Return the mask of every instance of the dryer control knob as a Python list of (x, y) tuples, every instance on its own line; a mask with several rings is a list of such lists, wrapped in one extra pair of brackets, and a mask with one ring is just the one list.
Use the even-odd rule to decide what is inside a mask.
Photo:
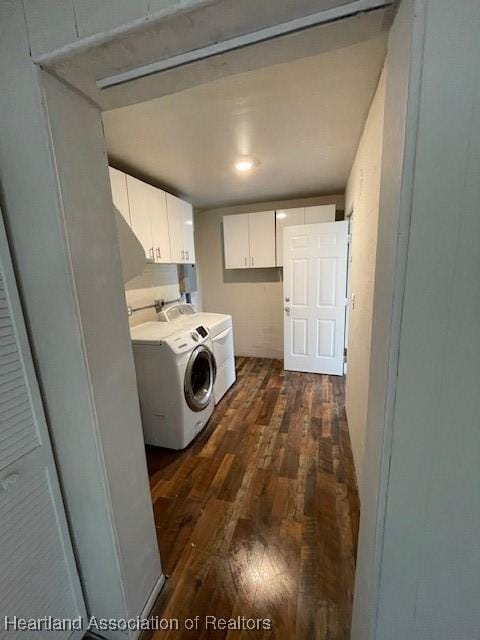
[(197, 342), (199, 339), (199, 337), (197, 333), (196, 332), (192, 332), (191, 335), (192, 339)]

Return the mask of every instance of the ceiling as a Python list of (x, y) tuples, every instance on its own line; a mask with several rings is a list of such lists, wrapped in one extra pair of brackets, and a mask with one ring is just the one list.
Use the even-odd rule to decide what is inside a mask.
[[(150, 101), (109, 111), (103, 114), (108, 153), (112, 164), (182, 196), (199, 208), (343, 192), (374, 91), (376, 87), (385, 56), (387, 32), (377, 11), (363, 19), (378, 22), (378, 28), (370, 29), (367, 39), (351, 38), (352, 44), (346, 44), (340, 21), (329, 27), (330, 45), (320, 53), (229, 76)], [(260, 163), (253, 172), (241, 176), (233, 170), (234, 160), (243, 155), (252, 155)]]

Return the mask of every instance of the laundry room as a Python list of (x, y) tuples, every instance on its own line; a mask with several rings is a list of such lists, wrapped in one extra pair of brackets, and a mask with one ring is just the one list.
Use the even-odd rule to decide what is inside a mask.
[(0, 605), (0, 638), (55, 640), (372, 640), (473, 640), (480, 629), (479, 588), (479, 315), (480, 3), (476, 0), (169, 0), (1, 0), (0, 5)]
[[(297, 548), (308, 511), (306, 491), (313, 474), (336, 468), (335, 483), (345, 494), (341, 527), (338, 520), (328, 535), (328, 521), (320, 522), (317, 534), (349, 541), (341, 553), (331, 555), (333, 585), (340, 589), (340, 577), (354, 561), (359, 507), (357, 483), (362, 466), (367, 352), (374, 265), (385, 80), (384, 65), (390, 12), (387, 8), (321, 27), (321, 41), (310, 30), (263, 48), (264, 61), (241, 72), (230, 74), (154, 99), (102, 112), (126, 300), (156, 531), (163, 571), (168, 579), (162, 594), (173, 612), (184, 597), (191, 607), (208, 607), (208, 602), (195, 605), (181, 584), (199, 560), (193, 549), (199, 548), (214, 565), (205, 585), (208, 591), (232, 588), (228, 580), (217, 577), (255, 542), (274, 565), (261, 571), (264, 578), (288, 573), (283, 556), (289, 544)], [(281, 606), (304, 572), (299, 557), (291, 562), (299, 569), (284, 592), (264, 593), (265, 610), (256, 586), (246, 584), (247, 597), (287, 632), (293, 620), (281, 621)], [(351, 606), (347, 595), (338, 605), (338, 625), (348, 626)], [(318, 437), (324, 448), (309, 471), (304, 466)], [(283, 532), (286, 541), (274, 562), (271, 541)], [(312, 496), (313, 503), (326, 498), (321, 485)], [(350, 432), (345, 407), (345, 386), (349, 395)], [(317, 553), (313, 540), (307, 544), (315, 558)], [(352, 261), (352, 246), (358, 248), (357, 262)]]
[[(328, 610), (328, 633), (346, 635), (351, 619), (364, 455), (386, 71), (387, 43), (394, 13), (389, 3), (375, 3), (367, 12), (346, 5), (337, 11), (306, 13), (298, 25), (293, 4), (273, 32), (253, 29), (245, 42), (224, 40), (221, 50), (193, 46), (190, 60), (170, 56), (155, 70), (145, 60), (158, 59), (158, 43), (167, 23), (186, 29), (183, 10), (161, 15), (153, 28), (138, 24), (126, 41), (120, 34), (107, 44), (65, 51), (40, 77), (48, 108), (49, 139), (53, 140), (62, 204), (60, 218), (35, 230), (48, 247), (60, 232), (57, 252), (49, 251), (49, 279), (58, 265), (55, 288), (39, 288), (33, 273), (35, 302), (29, 319), (38, 362), (48, 369), (43, 383), (67, 513), (86, 590), (89, 614), (101, 617), (158, 614), (166, 618), (241, 616), (269, 620), (278, 638), (311, 637), (312, 613)], [(78, 380), (67, 409), (57, 371), (67, 371), (70, 361), (72, 369), (61, 381)], [(73, 269), (74, 294), (56, 295), (68, 269)], [(208, 6), (200, 5), (197, 23), (209, 30)], [(57, 307), (71, 300), (68, 312)], [(224, 9), (227, 23), (235, 15)], [(48, 315), (51, 322), (34, 324)]]

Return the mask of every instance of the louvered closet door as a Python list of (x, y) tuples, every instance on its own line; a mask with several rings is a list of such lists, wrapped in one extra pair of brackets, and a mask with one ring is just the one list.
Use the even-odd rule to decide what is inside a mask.
[(62, 502), (50, 443), (28, 343), (3, 224), (0, 217), (0, 638), (11, 640), (27, 636), (59, 640), (82, 637), (83, 631), (43, 631), (37, 634), (5, 629), (4, 617), (39, 618), (46, 616), (63, 619), (74, 619), (85, 614), (84, 604)]

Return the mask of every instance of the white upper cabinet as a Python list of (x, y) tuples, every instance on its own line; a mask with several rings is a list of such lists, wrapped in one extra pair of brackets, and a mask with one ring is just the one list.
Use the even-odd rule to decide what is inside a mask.
[(184, 240), (185, 262), (192, 264), (195, 263), (194, 231), (193, 208), (191, 204), (185, 201), (182, 201), (183, 217), (183, 232)]
[(170, 234), (171, 260), (177, 263), (195, 263), (194, 237), (193, 214), (192, 205), (177, 197), (167, 193), (166, 195), (168, 219)]
[(168, 220), (166, 194), (163, 190), (153, 187), (149, 187), (149, 207), (152, 241), (154, 252), (154, 261), (157, 263), (172, 263)]
[(249, 229), (249, 214), (243, 214), (224, 216), (223, 223), (225, 266), (226, 269), (231, 269), (248, 268), (250, 264)]
[(116, 208), (122, 215), (129, 226), (131, 226), (131, 222), (127, 189), (126, 174), (109, 166), (109, 171), (112, 194), (113, 203)]
[(180, 199), (168, 193), (166, 193), (168, 220), (170, 235), (171, 257), (173, 263), (184, 263), (183, 231), (183, 213)]
[(143, 247), (147, 260), (159, 263), (195, 263), (193, 208), (191, 204), (164, 191), (113, 168), (109, 167), (113, 204), (121, 213)]
[(283, 229), (290, 226), (301, 225), (305, 224), (305, 208), (301, 207), (300, 208), (282, 209), (276, 211), (276, 266), (283, 266)]
[(225, 267), (229, 269), (275, 267), (275, 211), (260, 212), (224, 216), (223, 221)]
[(154, 259), (154, 248), (152, 238), (152, 233), (150, 219), (150, 186), (143, 182), (127, 174), (127, 180), (128, 196), (130, 208), (131, 227), (144, 249), (146, 258), (153, 261)]
[(335, 222), (335, 217), (336, 207), (334, 203), (329, 205), (322, 205), (307, 207), (305, 209), (305, 224), (313, 224), (327, 222)]
[(257, 268), (276, 267), (275, 248), (275, 211), (266, 211), (264, 212), (249, 213), (249, 231), (250, 253), (250, 267)]

